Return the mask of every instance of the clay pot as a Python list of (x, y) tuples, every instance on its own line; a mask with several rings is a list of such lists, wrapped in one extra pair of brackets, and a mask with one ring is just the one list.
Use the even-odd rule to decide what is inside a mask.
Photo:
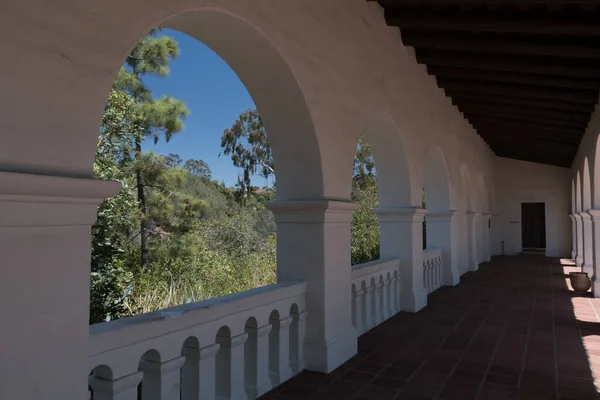
[(571, 284), (575, 292), (583, 293), (587, 292), (591, 286), (591, 281), (589, 277), (587, 272), (570, 272), (570, 278)]

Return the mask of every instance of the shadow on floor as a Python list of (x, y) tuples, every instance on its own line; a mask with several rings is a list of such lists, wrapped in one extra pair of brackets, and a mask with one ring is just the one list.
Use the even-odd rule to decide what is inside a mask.
[(492, 262), (481, 266), (479, 271), (463, 275), (460, 285), (452, 288), (444, 287), (429, 296), (427, 308), (416, 314), (401, 313), (360, 337), (358, 355), (330, 374), (322, 374), (305, 371), (261, 398), (261, 400), (319, 399), (390, 400), (394, 399), (483, 400), (517, 399), (526, 400), (576, 400), (599, 399), (594, 382), (593, 366), (600, 373), (600, 299), (575, 295), (565, 282), (568, 269), (564, 269), (559, 260), (534, 256), (496, 257)]

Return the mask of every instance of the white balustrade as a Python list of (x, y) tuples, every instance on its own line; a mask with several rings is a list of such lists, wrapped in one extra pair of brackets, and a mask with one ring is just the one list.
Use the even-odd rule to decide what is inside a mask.
[(423, 280), (426, 291), (429, 294), (440, 288), (443, 284), (443, 267), (442, 248), (436, 248), (434, 249), (427, 249), (423, 251)]
[(306, 282), (283, 282), (227, 296), (179, 306), (155, 312), (90, 326), (90, 345), (89, 368), (92, 372), (89, 379), (94, 400), (143, 400), (254, 399), (300, 372), (304, 367), (304, 347), (306, 312)]
[(400, 259), (385, 259), (352, 266), (352, 285), (351, 290), (352, 318), (353, 324), (358, 334), (362, 334), (386, 320), (400, 311), (400, 290), (401, 286), (400, 265)]

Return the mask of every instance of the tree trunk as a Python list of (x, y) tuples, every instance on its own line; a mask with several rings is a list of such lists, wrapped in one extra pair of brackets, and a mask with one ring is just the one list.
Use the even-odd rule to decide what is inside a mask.
[[(136, 179), (139, 208), (141, 214), (140, 225), (141, 255), (141, 267), (145, 270), (147, 270), (149, 266), (149, 256), (148, 243), (149, 235), (147, 221), (148, 212), (146, 202), (144, 189), (144, 185), (140, 171), (136, 168)], [(135, 143), (136, 149), (135, 157), (138, 162), (141, 160), (142, 149), (141, 148), (141, 139), (137, 138)]]

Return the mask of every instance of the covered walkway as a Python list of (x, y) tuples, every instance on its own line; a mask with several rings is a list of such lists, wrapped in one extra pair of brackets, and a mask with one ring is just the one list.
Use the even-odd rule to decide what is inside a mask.
[(416, 314), (402, 312), (360, 337), (358, 355), (328, 375), (305, 371), (261, 399), (267, 400), (304, 399), (407, 399), (482, 399), (579, 399), (598, 399), (593, 378), (600, 379), (600, 299), (576, 295), (568, 289), (565, 275), (572, 267), (561, 265), (560, 260), (533, 256), (513, 256), (509, 257), (495, 257), (491, 263), (483, 264), (479, 271), (466, 273), (457, 287), (444, 287), (429, 296), (428, 307)]

